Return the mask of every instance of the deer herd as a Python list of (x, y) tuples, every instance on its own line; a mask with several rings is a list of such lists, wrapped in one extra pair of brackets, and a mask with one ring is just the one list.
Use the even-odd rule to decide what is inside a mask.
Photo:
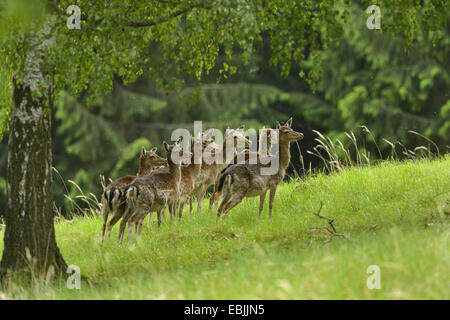
[[(144, 219), (149, 215), (149, 226), (152, 219), (153, 213), (157, 213), (158, 226), (160, 226), (167, 206), (171, 219), (178, 215), (181, 220), (185, 204), (189, 203), (189, 212), (193, 211), (193, 199), (197, 198), (197, 214), (201, 214), (203, 200), (210, 185), (215, 185), (209, 204), (209, 211), (215, 204), (218, 217), (224, 216), (246, 197), (260, 197), (258, 217), (260, 218), (267, 190), (269, 193), (269, 217), (271, 217), (276, 188), (283, 179), (290, 160), (290, 143), (302, 139), (304, 135), (291, 129), (292, 118), (283, 124), (277, 122), (276, 129), (261, 129), (258, 143), (259, 147), (258, 152), (243, 151), (236, 153), (237, 146), (249, 147), (252, 143), (244, 135), (244, 126), (226, 130), (222, 145), (215, 143), (210, 130), (190, 138), (186, 152), (179, 140), (172, 145), (163, 142), (166, 158), (158, 156), (155, 148), (148, 151), (143, 147), (139, 159), (139, 167), (137, 175), (128, 175), (112, 181), (106, 186), (102, 196), (102, 213), (103, 217), (102, 238), (104, 239), (106, 231), (109, 240), (113, 226), (120, 220), (119, 241), (123, 240), (125, 230), (128, 224), (128, 238), (132, 241), (134, 229), (136, 236), (141, 234)], [(269, 174), (264, 172), (269, 162), (277, 159), (277, 169)], [(275, 136), (279, 148), (274, 155), (270, 152)], [(229, 145), (233, 146), (233, 156), (228, 162), (227, 149)], [(205, 161), (206, 155), (213, 156), (216, 161)], [(108, 221), (110, 213), (113, 217)]]

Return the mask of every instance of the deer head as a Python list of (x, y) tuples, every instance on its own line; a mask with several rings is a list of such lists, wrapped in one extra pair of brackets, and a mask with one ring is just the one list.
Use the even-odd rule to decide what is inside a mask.
[(225, 132), (225, 139), (233, 139), (234, 147), (240, 146), (249, 147), (250, 147), (251, 143), (251, 141), (244, 136), (244, 130), (245, 126), (243, 125), (236, 129), (227, 129)]
[(183, 149), (180, 144), (180, 142), (181, 138), (174, 143), (176, 144), (170, 145), (164, 141), (163, 143), (166, 153), (167, 159), (169, 163), (169, 167), (171, 163), (176, 165), (180, 165), (181, 163), (186, 161), (186, 160), (191, 158), (192, 154), (191, 152), (187, 151), (183, 151)]
[(304, 135), (302, 133), (295, 131), (291, 128), (292, 122), (292, 118), (290, 118), (284, 125), (280, 124), (277, 120), (276, 127), (277, 131), (278, 130), (279, 135), (279, 139), (280, 141), (284, 141), (291, 142), (303, 139)]
[(155, 147), (148, 151), (143, 147), (142, 147), (139, 159), (139, 171), (138, 175), (141, 175), (147, 173), (145, 172), (149, 172), (152, 167), (158, 166), (167, 165), (167, 160), (161, 157), (156, 154), (157, 148)]

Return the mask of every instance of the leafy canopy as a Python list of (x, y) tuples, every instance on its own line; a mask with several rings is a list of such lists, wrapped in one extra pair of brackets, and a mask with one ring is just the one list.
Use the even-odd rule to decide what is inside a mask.
[[(179, 75), (189, 75), (198, 81), (213, 68), (220, 52), (225, 53), (221, 74), (233, 73), (237, 68), (231, 64), (234, 52), (239, 51), (244, 62), (248, 61), (264, 34), (269, 34), (272, 53), (270, 63), (280, 68), (282, 75), (288, 75), (293, 64), (301, 67), (299, 75), (308, 79), (313, 88), (323, 69), (321, 49), (329, 47), (340, 36), (348, 15), (349, 0), (306, 0), (302, 1), (280, 0), (269, 1), (259, 0), (185, 0), (177, 1), (105, 0), (49, 0), (45, 1), (23, 0), (0, 0), (0, 104), (2, 108), (1, 133), (6, 129), (11, 100), (11, 85), (13, 75), (20, 82), (25, 60), (30, 48), (30, 39), (39, 38), (39, 32), (45, 25), (52, 30), (42, 67), (56, 94), (65, 87), (73, 94), (87, 92), (92, 102), (96, 96), (110, 92), (115, 75), (121, 77), (125, 83), (135, 81), (145, 70), (165, 89), (179, 88), (182, 83)], [(408, 44), (414, 41), (418, 30), (427, 29), (435, 32), (434, 37), (439, 38), (439, 30), (446, 20), (446, 0), (405, 0), (399, 1), (379, 0), (374, 2), (381, 7), (383, 27), (382, 31), (402, 35)], [(75, 3), (81, 10), (81, 30), (68, 30), (66, 8)], [(306, 74), (303, 70), (307, 58), (312, 59), (314, 67)], [(147, 55), (146, 51), (151, 45), (157, 49), (157, 56)], [(362, 0), (364, 7), (375, 3)]]

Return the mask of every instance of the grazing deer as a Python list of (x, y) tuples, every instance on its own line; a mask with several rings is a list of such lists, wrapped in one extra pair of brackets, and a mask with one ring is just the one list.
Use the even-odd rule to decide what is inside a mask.
[(292, 121), (291, 117), (283, 126), (277, 122), (276, 128), (279, 136), (279, 154), (279, 164), (277, 172), (271, 175), (265, 175), (261, 174), (261, 169), (265, 166), (261, 163), (255, 164), (234, 164), (227, 168), (221, 175), (218, 190), (223, 190), (223, 199), (219, 207), (217, 216), (225, 215), (246, 197), (260, 197), (260, 202), (258, 215), (259, 219), (264, 205), (264, 201), (267, 191), (270, 190), (269, 207), (269, 218), (271, 218), (274, 199), (277, 186), (283, 180), (285, 173), (290, 161), (290, 143), (299, 140), (303, 139), (303, 134), (295, 131), (291, 129)]
[[(208, 211), (211, 211), (213, 205), (216, 205), (216, 212), (218, 202), (221, 196), (221, 189), (219, 192), (218, 188), (221, 174), (230, 166), (234, 164), (249, 163), (249, 159), (252, 158), (258, 160), (262, 157), (270, 156), (270, 152), (272, 144), (271, 143), (272, 136), (275, 134), (275, 130), (268, 128), (268, 129), (264, 128), (260, 130), (258, 152), (244, 151), (235, 155), (232, 163), (228, 164), (220, 173), (217, 177), (214, 186), (213, 192), (210, 198), (210, 202), (209, 204)], [(266, 136), (266, 139), (263, 138)]]
[(129, 240), (131, 240), (131, 234), (133, 225), (140, 224), (136, 229), (136, 233), (140, 235), (142, 228), (142, 223), (146, 215), (149, 213), (151, 214), (156, 211), (158, 216), (158, 226), (160, 226), (165, 208), (168, 204), (170, 200), (177, 200), (179, 193), (181, 174), (180, 166), (181, 162), (181, 148), (178, 142), (173, 145), (169, 145), (165, 142), (163, 142), (167, 157), (168, 167), (152, 171), (147, 175), (137, 178), (125, 188), (125, 194), (127, 206), (127, 210), (120, 224), (119, 237), (119, 241), (123, 240), (124, 231), (127, 223), (129, 230)]
[(202, 203), (208, 187), (215, 182), (216, 178), (222, 169), (227, 166), (226, 158), (226, 151), (228, 142), (233, 142), (233, 151), (238, 146), (242, 146), (249, 147), (252, 142), (243, 135), (244, 125), (236, 129), (227, 129), (225, 132), (225, 136), (222, 144), (222, 148), (219, 148), (217, 156), (218, 161), (208, 164), (203, 161), (202, 164), (201, 171), (195, 183), (195, 187), (194, 194), (197, 199), (197, 214), (200, 214), (202, 210)]
[[(153, 167), (167, 164), (166, 160), (156, 154), (157, 147), (152, 148), (150, 151), (146, 151), (143, 146), (141, 152), (139, 159), (139, 169), (137, 175), (128, 175), (117, 179), (109, 183), (106, 187), (102, 196), (102, 214), (103, 218), (102, 239), (104, 239), (106, 228), (108, 228), (108, 239), (110, 239), (110, 234), (113, 227), (122, 216), (126, 208), (125, 198), (123, 196), (125, 187), (136, 178), (149, 173)], [(111, 220), (107, 223), (109, 213), (113, 214)]]

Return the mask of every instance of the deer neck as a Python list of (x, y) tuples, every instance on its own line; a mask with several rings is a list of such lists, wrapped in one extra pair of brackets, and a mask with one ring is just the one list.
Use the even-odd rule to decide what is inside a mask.
[(195, 158), (195, 151), (194, 154), (192, 156), (191, 160), (191, 164), (189, 165), (192, 169), (192, 170), (194, 177), (197, 177), (199, 174), (201, 170), (201, 163), (203, 151), (203, 149), (201, 153), (200, 152), (200, 157), (197, 157), (198, 163), (196, 163)]
[(192, 164), (193, 168), (193, 171), (194, 177), (197, 177), (199, 174), (201, 170), (201, 164)]
[[(263, 155), (263, 132), (261, 132), (258, 142), (259, 142), (258, 147), (258, 151), (256, 152), (260, 155)], [(271, 142), (271, 138), (270, 136), (266, 136), (266, 151), (265, 149), (267, 156), (268, 154), (269, 156), (272, 145)]]
[[(219, 152), (219, 160), (221, 160), (222, 165), (226, 165), (227, 163), (227, 144), (227, 140), (232, 139), (233, 141), (234, 137), (225, 137), (225, 138), (223, 141), (222, 148)], [(229, 158), (232, 159), (233, 159), (235, 154), (235, 147), (233, 143), (233, 150), (232, 148), (233, 155), (234, 156)]]
[(174, 177), (176, 181), (179, 181), (181, 178), (181, 173), (180, 166), (179, 164), (175, 164), (170, 157), (170, 161), (168, 161), (169, 171), (172, 177)]
[(288, 141), (280, 140), (279, 147), (279, 171), (284, 171), (288, 167), (290, 160), (290, 142)]
[(151, 167), (146, 167), (148, 166), (141, 165), (141, 163), (139, 163), (139, 169), (137, 175), (137, 176), (141, 176), (146, 175), (151, 171)]

